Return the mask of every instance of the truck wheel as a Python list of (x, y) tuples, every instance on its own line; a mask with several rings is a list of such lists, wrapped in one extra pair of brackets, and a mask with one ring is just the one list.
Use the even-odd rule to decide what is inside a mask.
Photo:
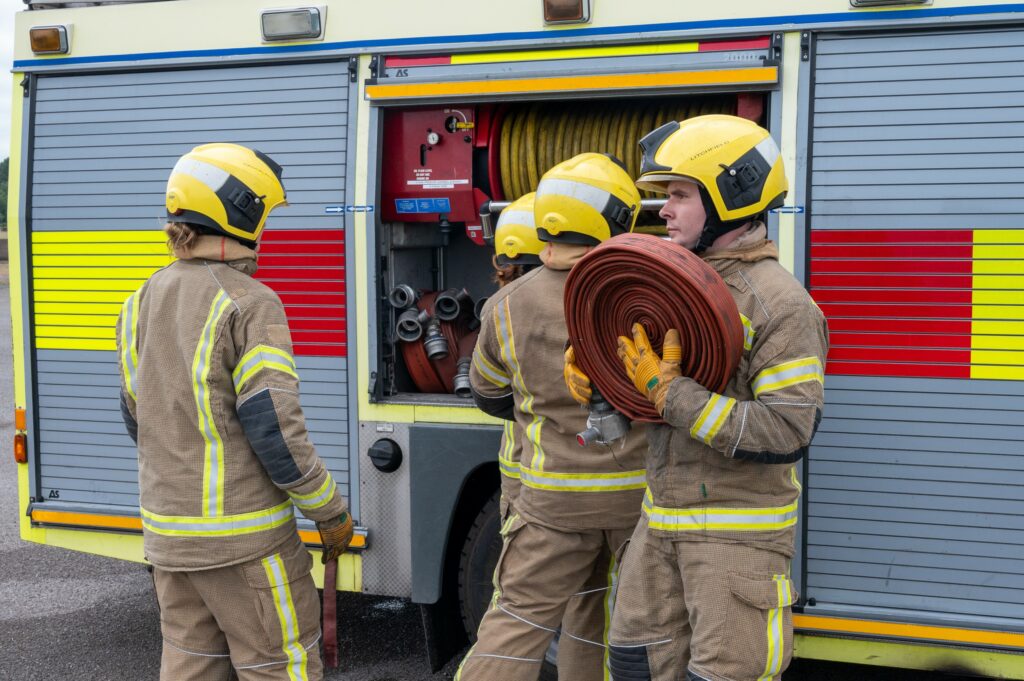
[[(493, 575), (502, 547), (500, 532), (501, 523), (499, 505), (500, 491), (497, 491), (483, 506), (470, 529), (462, 549), (458, 577), (458, 592), (461, 615), (467, 633), (471, 641), (475, 642), (477, 628), (490, 603), (494, 590)], [(557, 672), (555, 664), (558, 641), (556, 637), (546, 654), (539, 681), (557, 681)]]

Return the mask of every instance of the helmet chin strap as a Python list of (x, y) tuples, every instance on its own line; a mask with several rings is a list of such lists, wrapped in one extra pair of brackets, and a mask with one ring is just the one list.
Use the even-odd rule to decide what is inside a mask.
[(719, 237), (748, 222), (749, 218), (725, 222), (721, 220), (710, 196), (706, 189), (699, 185), (699, 192), (706, 216), (705, 224), (696, 245), (692, 250), (695, 254), (700, 254), (707, 250)]

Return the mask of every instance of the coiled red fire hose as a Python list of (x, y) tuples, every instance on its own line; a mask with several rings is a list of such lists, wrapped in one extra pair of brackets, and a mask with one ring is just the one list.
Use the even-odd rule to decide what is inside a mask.
[(618, 336), (632, 337), (631, 329), (634, 323), (641, 323), (645, 328), (653, 346), (660, 356), (665, 333), (671, 328), (679, 330), (682, 347), (682, 375), (693, 379), (710, 390), (721, 392), (735, 371), (743, 351), (744, 331), (737, 307), (723, 280), (711, 266), (683, 247), (651, 235), (627, 234), (608, 240), (583, 257), (571, 270), (565, 286), (564, 306), (570, 341), (580, 367), (611, 405), (633, 421), (663, 422), (656, 409), (635, 387), (626, 375), (621, 361), (616, 354)]

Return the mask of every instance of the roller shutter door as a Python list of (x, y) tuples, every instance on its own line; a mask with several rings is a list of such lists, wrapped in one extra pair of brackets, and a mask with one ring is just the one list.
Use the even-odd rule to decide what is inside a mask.
[(136, 452), (121, 423), (113, 325), (122, 301), (169, 258), (162, 233), (164, 186), (175, 159), (196, 145), (219, 140), (256, 147), (282, 164), (290, 207), (277, 211), (265, 229), (257, 277), (277, 291), (285, 305), (291, 327), (310, 435), (346, 497), (349, 493), (348, 363), (344, 216), (325, 214), (325, 204), (344, 204), (350, 91), (347, 60), (339, 62), (39, 77), (35, 89), (31, 186), (33, 325), (37, 394), (40, 495), (44, 502), (105, 507), (115, 512), (138, 513)]
[(811, 180), (809, 287), (829, 319), (832, 346), (827, 369), (825, 414), (809, 460), (805, 595), (817, 604), (808, 612), (873, 613), (922, 621), (959, 622), (1003, 629), (1024, 629), (1024, 300), (1024, 80), (1024, 30), (978, 31), (885, 35), (821, 36), (815, 53)]

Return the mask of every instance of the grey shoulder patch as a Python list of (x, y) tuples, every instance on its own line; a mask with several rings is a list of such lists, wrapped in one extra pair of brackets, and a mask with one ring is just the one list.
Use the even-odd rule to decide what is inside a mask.
[(246, 400), (237, 410), (242, 427), (251, 446), (273, 482), (281, 487), (301, 479), (301, 473), (285, 441), (270, 391), (267, 389)]

